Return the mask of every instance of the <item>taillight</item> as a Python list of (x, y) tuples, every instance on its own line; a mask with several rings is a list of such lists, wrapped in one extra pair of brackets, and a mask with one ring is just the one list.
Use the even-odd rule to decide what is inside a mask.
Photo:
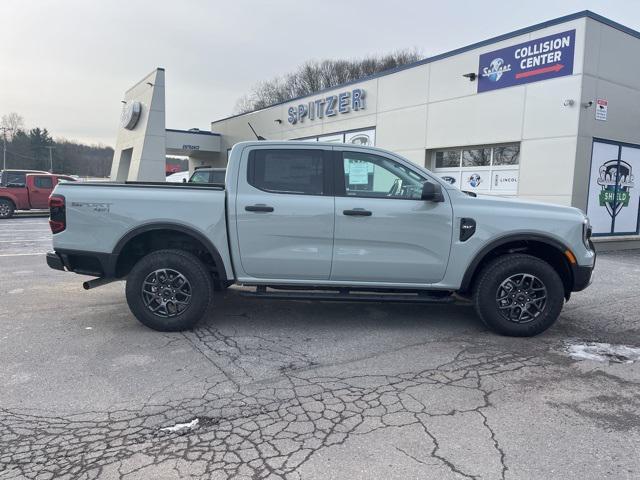
[(66, 226), (66, 218), (65, 197), (62, 195), (54, 194), (49, 197), (50, 218), (49, 223), (50, 227), (53, 234), (59, 233), (65, 230)]

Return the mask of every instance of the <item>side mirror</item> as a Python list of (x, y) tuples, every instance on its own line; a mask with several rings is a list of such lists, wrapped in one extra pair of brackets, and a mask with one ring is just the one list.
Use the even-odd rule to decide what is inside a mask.
[(421, 200), (428, 201), (436, 202), (440, 202), (444, 201), (441, 185), (433, 183), (427, 181), (423, 184), (421, 196)]
[(183, 178), (182, 181), (182, 183), (187, 183), (187, 179), (185, 178)]

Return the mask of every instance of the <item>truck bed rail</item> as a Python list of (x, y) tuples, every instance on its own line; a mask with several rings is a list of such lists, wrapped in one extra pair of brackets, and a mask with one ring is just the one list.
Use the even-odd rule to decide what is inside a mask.
[(192, 189), (201, 189), (224, 190), (226, 185), (219, 183), (188, 183), (154, 182), (134, 181), (116, 182), (118, 181), (101, 182), (97, 182), (70, 182), (64, 183), (65, 187), (70, 186), (93, 186), (116, 187), (122, 187), (126, 186), (144, 188), (155, 188)]

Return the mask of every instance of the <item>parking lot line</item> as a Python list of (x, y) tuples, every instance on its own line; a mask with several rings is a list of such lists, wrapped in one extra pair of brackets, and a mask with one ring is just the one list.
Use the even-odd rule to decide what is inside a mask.
[(0, 226), (4, 226), (23, 225), (46, 225), (47, 223), (46, 221), (34, 222), (28, 222), (18, 221), (16, 222), (0, 223)]
[(0, 257), (6, 257), (25, 256), (45, 255), (46, 255), (46, 252), (39, 252), (35, 253), (27, 253), (7, 254), (0, 254)]
[(13, 243), (17, 244), (30, 243), (45, 242), (51, 240), (47, 238), (43, 238), (45, 239), (28, 239), (8, 240), (0, 240), (0, 243)]

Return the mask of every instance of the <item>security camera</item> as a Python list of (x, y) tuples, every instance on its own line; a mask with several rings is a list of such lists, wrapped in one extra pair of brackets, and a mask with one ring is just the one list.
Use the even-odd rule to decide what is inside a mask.
[(563, 104), (566, 107), (570, 107), (574, 105), (575, 103), (576, 102), (572, 99), (566, 99)]
[(590, 108), (593, 104), (594, 103), (591, 99), (590, 101), (583, 103), (582, 105), (585, 109)]

